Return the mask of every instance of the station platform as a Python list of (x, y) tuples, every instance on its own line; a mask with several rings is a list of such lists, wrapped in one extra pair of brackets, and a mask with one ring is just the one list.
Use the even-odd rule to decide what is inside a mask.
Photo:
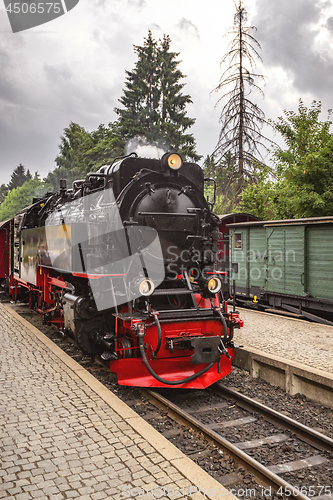
[(240, 317), (244, 320), (244, 327), (235, 331), (234, 341), (242, 347), (235, 352), (234, 365), (249, 372), (252, 377), (260, 378), (283, 389), (292, 396), (299, 393), (321, 404), (333, 408), (333, 359), (332, 355), (333, 335), (333, 327), (316, 323), (311, 323), (303, 320), (270, 313), (243, 309), (239, 308)]
[(255, 349), (268, 355), (277, 356), (291, 362), (296, 362), (309, 369), (319, 369), (329, 374), (333, 375), (333, 358), (332, 354), (333, 336), (333, 327), (321, 324), (281, 315), (241, 308), (238, 308), (241, 318), (244, 322), (244, 327), (239, 330), (235, 330), (235, 343), (244, 345), (244, 348)]
[(7, 306), (0, 304), (0, 400), (0, 499), (13, 500), (47, 499), (60, 500), (74, 498), (85, 500), (136, 498), (143, 500), (155, 498), (174, 500), (180, 498), (188, 500), (219, 499), (231, 500), (236, 498), (221, 485), (175, 447), (77, 363), (38, 330)]

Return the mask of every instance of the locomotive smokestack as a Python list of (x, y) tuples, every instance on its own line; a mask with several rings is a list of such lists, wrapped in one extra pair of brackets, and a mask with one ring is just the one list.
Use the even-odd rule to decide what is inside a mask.
[(64, 194), (66, 192), (67, 188), (67, 180), (65, 179), (60, 179), (60, 194)]

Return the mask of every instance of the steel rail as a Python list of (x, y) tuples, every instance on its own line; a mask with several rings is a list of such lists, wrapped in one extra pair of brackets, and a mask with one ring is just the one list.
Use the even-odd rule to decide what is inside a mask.
[(267, 420), (273, 423), (290, 430), (296, 434), (301, 439), (312, 445), (315, 448), (333, 453), (333, 439), (279, 412), (270, 408), (263, 404), (250, 398), (235, 390), (227, 387), (220, 383), (217, 383), (213, 388), (215, 392), (224, 397), (230, 397), (235, 400), (237, 405), (247, 410), (259, 412)]
[(170, 410), (191, 424), (192, 427), (198, 429), (211, 439), (221, 448), (228, 451), (229, 454), (239, 463), (248, 470), (249, 470), (253, 473), (266, 484), (273, 487), (276, 491), (280, 489), (285, 493), (281, 496), (289, 499), (300, 500), (310, 500), (309, 497), (300, 492), (299, 490), (257, 461), (233, 444), (211, 429), (206, 427), (204, 424), (181, 408), (160, 394), (150, 390), (145, 390), (151, 397), (159, 402), (165, 409)]

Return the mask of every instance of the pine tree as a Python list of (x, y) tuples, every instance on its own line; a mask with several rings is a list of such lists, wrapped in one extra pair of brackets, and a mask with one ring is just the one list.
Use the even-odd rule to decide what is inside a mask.
[(25, 171), (25, 167), (21, 164), (20, 165), (16, 167), (11, 175), (11, 178), (8, 184), (8, 190), (10, 191), (14, 189), (23, 185), (25, 181), (30, 180), (31, 178), (31, 174), (29, 170), (28, 170), (27, 174)]
[(142, 47), (138, 46), (134, 46), (134, 50), (138, 57), (134, 71), (126, 71), (127, 79), (124, 94), (119, 100), (125, 109), (116, 108), (115, 111), (120, 117), (120, 124), (122, 135), (127, 139), (132, 138), (136, 135), (144, 136), (150, 139), (156, 135), (156, 129), (157, 115), (156, 110), (159, 100), (159, 91), (157, 87), (156, 62), (157, 52), (157, 42), (153, 40), (151, 32), (149, 31)]
[(193, 125), (195, 120), (186, 116), (186, 105), (192, 102), (190, 96), (182, 93), (185, 84), (179, 82), (184, 76), (178, 68), (180, 62), (176, 60), (180, 53), (170, 52), (170, 37), (165, 35), (158, 43), (149, 31), (147, 36), (144, 40), (143, 46), (133, 46), (138, 58), (133, 71), (126, 71), (127, 78), (123, 95), (119, 100), (125, 109), (116, 108), (115, 112), (119, 115), (119, 123), (121, 134), (127, 140), (137, 136), (144, 137), (147, 141), (162, 147), (173, 148), (185, 156), (197, 161), (201, 158), (195, 153), (195, 141), (193, 135), (184, 133)]
[[(237, 166), (238, 174), (237, 196), (241, 193), (245, 179), (252, 181), (255, 168), (259, 166), (264, 167), (263, 152), (268, 151), (265, 142), (272, 143), (261, 134), (261, 128), (266, 122), (264, 113), (257, 105), (250, 101), (248, 97), (252, 89), (256, 89), (263, 95), (262, 89), (254, 82), (259, 79), (263, 80), (264, 76), (253, 73), (256, 66), (255, 57), (261, 60), (258, 50), (262, 47), (250, 33), (255, 27), (246, 25), (247, 13), (242, 4), (242, 0), (239, 0), (238, 6), (235, 2), (236, 12), (234, 19), (234, 26), (226, 32), (235, 35), (230, 44), (230, 50), (222, 57), (221, 66), (228, 61), (230, 66), (222, 73), (219, 85), (213, 90), (218, 91), (227, 88), (227, 92), (219, 99), (217, 104), (226, 99), (228, 99), (222, 110), (220, 120), (222, 127), (217, 145), (213, 155), (216, 161), (225, 163), (226, 155), (230, 154), (233, 161)], [(232, 85), (233, 89), (228, 90)]]
[(197, 161), (201, 158), (195, 152), (195, 142), (192, 134), (185, 134), (185, 131), (191, 127), (196, 121), (186, 116), (186, 105), (192, 102), (190, 95), (182, 94), (185, 84), (179, 82), (184, 76), (178, 68), (179, 63), (176, 59), (180, 53), (170, 52), (170, 45), (171, 41), (169, 36), (165, 35), (160, 44), (160, 49), (158, 53), (158, 73), (160, 84), (160, 127), (168, 145), (169, 143), (177, 151), (181, 152), (185, 157), (189, 157)]

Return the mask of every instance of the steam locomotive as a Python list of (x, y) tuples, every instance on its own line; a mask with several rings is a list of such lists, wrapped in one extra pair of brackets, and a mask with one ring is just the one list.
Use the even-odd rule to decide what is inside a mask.
[(234, 355), (233, 332), (243, 324), (237, 313), (228, 311), (225, 293), (228, 289), (225, 273), (218, 270), (219, 240), (218, 219), (204, 195), (204, 177), (202, 169), (196, 164), (184, 162), (177, 153), (166, 153), (160, 160), (140, 158), (133, 154), (120, 158), (79, 180), (69, 190), (64, 179), (60, 180), (60, 192), (48, 194), (0, 225), (0, 278), (6, 278), (12, 299), (28, 297), (30, 307), (37, 311), (49, 322), (58, 324), (63, 332), (72, 334), (82, 351), (90, 355), (98, 355), (116, 373), (119, 385), (158, 387), (206, 388), (229, 373)]

